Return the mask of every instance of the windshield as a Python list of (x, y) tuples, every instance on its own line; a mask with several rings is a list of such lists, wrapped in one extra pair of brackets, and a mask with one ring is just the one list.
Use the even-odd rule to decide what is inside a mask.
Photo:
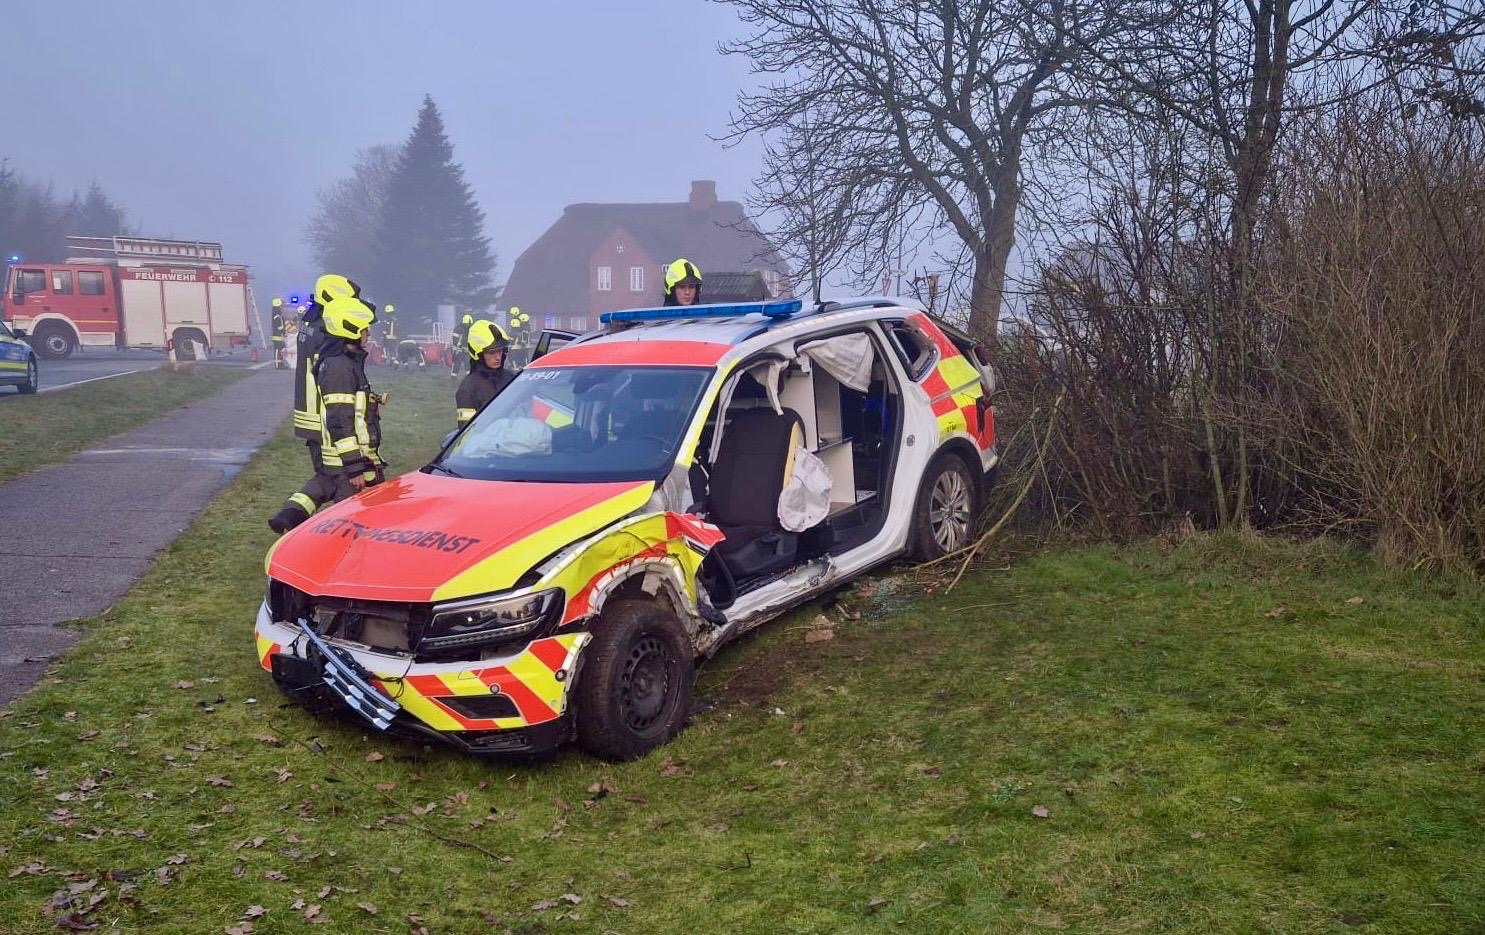
[(525, 370), (485, 407), (436, 464), (458, 476), (490, 480), (599, 482), (656, 479), (667, 472), (689, 424), (698, 399), (713, 370), (707, 368), (624, 367), (587, 366), (570, 368), (537, 368)]

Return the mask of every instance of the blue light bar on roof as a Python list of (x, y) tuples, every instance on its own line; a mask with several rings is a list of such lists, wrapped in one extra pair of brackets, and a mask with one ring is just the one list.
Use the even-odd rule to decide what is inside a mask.
[(799, 312), (804, 305), (801, 299), (764, 303), (740, 304), (707, 304), (688, 306), (676, 306), (608, 312), (600, 315), (600, 321), (604, 324), (627, 322), (713, 318), (760, 314), (770, 318), (787, 318)]

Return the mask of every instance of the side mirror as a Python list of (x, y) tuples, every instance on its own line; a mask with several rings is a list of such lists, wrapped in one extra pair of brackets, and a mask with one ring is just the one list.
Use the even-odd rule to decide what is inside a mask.
[(14, 327), (10, 329), (16, 338), (27, 338), (28, 332), (25, 328)]

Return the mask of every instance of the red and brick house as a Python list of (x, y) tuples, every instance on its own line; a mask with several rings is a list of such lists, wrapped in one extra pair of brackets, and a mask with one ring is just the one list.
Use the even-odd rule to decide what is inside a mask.
[(760, 281), (771, 299), (789, 294), (789, 267), (746, 215), (740, 202), (717, 200), (715, 181), (693, 181), (689, 198), (683, 202), (619, 204), (584, 203), (567, 206), (560, 219), (518, 257), (498, 304), (501, 311), (516, 306), (529, 315), (535, 331), (544, 328), (581, 331), (596, 325), (601, 312), (662, 305), (664, 267), (680, 256), (691, 260), (703, 271), (703, 301), (723, 300), (717, 289), (744, 289), (755, 295)]

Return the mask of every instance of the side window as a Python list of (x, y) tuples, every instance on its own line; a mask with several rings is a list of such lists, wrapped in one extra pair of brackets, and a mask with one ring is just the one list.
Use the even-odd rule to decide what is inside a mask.
[(581, 316), (569, 316), (569, 329), (576, 331), (583, 331), (586, 327), (586, 319)]
[(13, 338), (13, 334), (5, 324), (0, 320), (0, 338)]
[(543, 320), (543, 327), (547, 329), (553, 329), (558, 328), (560, 324), (560, 320), (559, 316), (553, 315), (546, 315)]
[(73, 288), (73, 275), (71, 271), (59, 270), (53, 270), (51, 273), (51, 286), (53, 294), (64, 295), (68, 295), (72, 294)]
[(22, 269), (17, 271), (15, 282), (15, 291), (17, 295), (24, 295), (37, 292), (44, 292), (46, 288), (46, 276), (44, 271), (40, 269)]
[(937, 359), (937, 350), (929, 339), (906, 321), (884, 321), (883, 325), (910, 378), (916, 383), (928, 375)]
[(104, 281), (104, 273), (96, 271), (78, 271), (78, 290), (81, 295), (101, 295), (105, 294)]
[(596, 269), (596, 287), (597, 291), (604, 292), (611, 291), (612, 287), (612, 266), (598, 266)]
[(630, 291), (637, 293), (644, 291), (645, 269), (641, 266), (632, 266), (630, 269)]

